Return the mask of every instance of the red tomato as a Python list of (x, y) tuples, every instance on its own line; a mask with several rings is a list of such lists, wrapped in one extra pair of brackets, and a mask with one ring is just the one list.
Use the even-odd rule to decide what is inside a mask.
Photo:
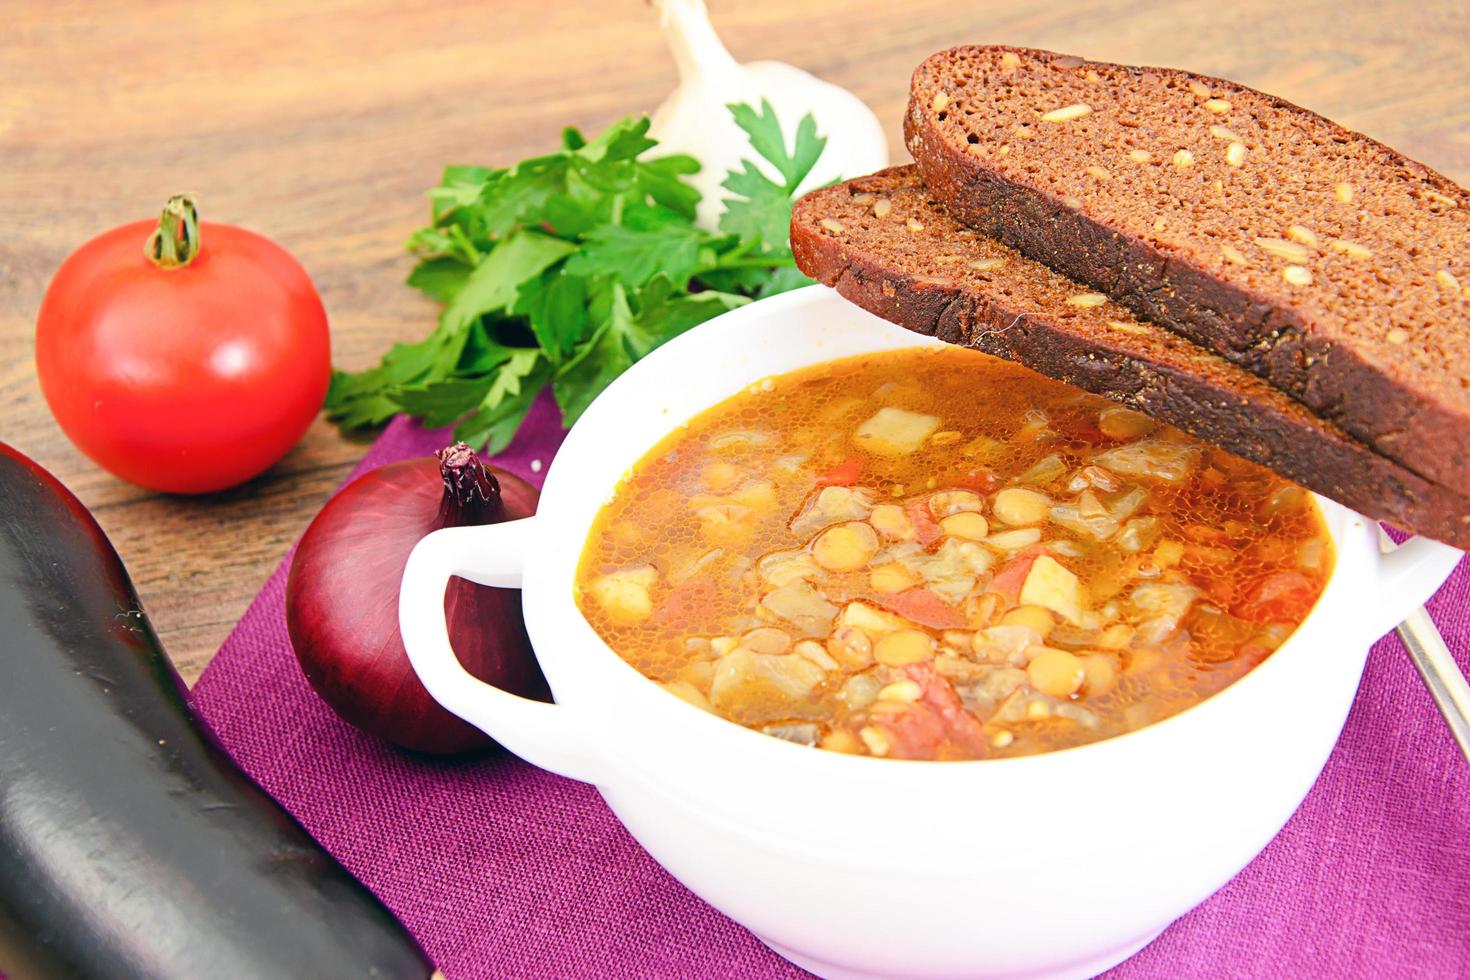
[(863, 466), (863, 461), (861, 457), (855, 455), (849, 457), (841, 463), (815, 478), (815, 486), (819, 487), (836, 486), (851, 486), (858, 482)]
[(321, 408), (331, 376), (329, 334), (323, 305), (307, 273), (288, 253), (268, 239), (238, 227), (204, 222), (197, 236), (199, 251), (188, 264), (165, 269), (144, 254), (154, 222), (143, 221), (116, 228), (87, 242), (65, 260), (47, 290), (37, 319), (36, 364), (43, 392), (62, 429), (81, 450), (116, 476), (149, 488), (173, 493), (202, 493), (231, 487), (267, 469), (298, 441)]

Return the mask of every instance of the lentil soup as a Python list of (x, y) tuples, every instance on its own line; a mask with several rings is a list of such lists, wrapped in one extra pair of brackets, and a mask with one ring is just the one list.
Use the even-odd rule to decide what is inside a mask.
[(1300, 623), (1319, 596), (1333, 563), (1330, 540), (1310, 495), (1268, 471), (1108, 401), (986, 355), (957, 348), (916, 348), (841, 359), (768, 379), (710, 409), (669, 435), (628, 472), (595, 522), (576, 577), (576, 603), (595, 629), (630, 665), (698, 707), (775, 737), (836, 751), (904, 759), (971, 759), (1032, 754), (1097, 741), (1170, 716), (1224, 688), (1271, 654)]

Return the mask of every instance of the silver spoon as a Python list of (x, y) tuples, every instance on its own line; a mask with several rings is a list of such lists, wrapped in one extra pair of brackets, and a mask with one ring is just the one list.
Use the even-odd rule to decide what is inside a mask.
[[(1423, 606), (1410, 613), (1395, 629), (1407, 649), (1411, 660), (1448, 725), (1464, 756), (1470, 763), (1470, 685), (1456, 663), (1441, 634)], [(1392, 541), (1380, 530), (1380, 543), (1392, 547)]]
[(1441, 634), (1424, 608), (1420, 607), (1409, 615), (1396, 629), (1414, 664), (1467, 760), (1470, 761), (1470, 686), (1456, 664)]

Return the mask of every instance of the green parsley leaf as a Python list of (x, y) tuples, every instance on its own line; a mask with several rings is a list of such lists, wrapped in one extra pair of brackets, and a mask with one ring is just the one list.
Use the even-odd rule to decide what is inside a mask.
[(420, 263), (409, 275), (406, 283), (440, 302), (450, 302), (463, 286), (474, 266), (454, 257), (444, 255), (428, 259)]
[(328, 416), (344, 428), (350, 429), (380, 425), (399, 412), (400, 407), (392, 396), (399, 389), (449, 372), (459, 358), (464, 338), (439, 329), (417, 344), (394, 344), (378, 366), (354, 375), (334, 371), (325, 404)]
[(798, 123), (793, 152), (788, 153), (780, 125), (773, 108), (768, 100), (763, 99), (759, 112), (747, 104), (730, 104), (728, 108), (738, 126), (748, 134), (753, 149), (763, 158), (773, 165), (784, 179), (784, 188), (790, 196), (810, 172), (825, 147), (826, 138), (817, 136), (814, 117), (808, 112)]
[(758, 287), (756, 293), (757, 298), (763, 298), (809, 285), (814, 282), (793, 265), (771, 269), (770, 273)]
[(508, 384), (503, 388), (504, 396), (492, 407), (482, 407), (466, 417), (454, 430), (454, 437), (475, 446), (483, 446), (491, 455), (503, 451), (509, 444), (530, 409), (535, 397), (550, 380), (553, 372), (551, 365), (542, 359), (531, 363), (526, 373), (515, 375), (513, 391)]
[(564, 425), (570, 427), (605, 388), (634, 362), (626, 341), (633, 320), (620, 286), (616, 288), (616, 297), (609, 318), (599, 326), (591, 339), (578, 350), (577, 354), (557, 371), (552, 390), (563, 415)]
[[(731, 171), (722, 185), (737, 196), (726, 200), (726, 209), (720, 220), (720, 229), (759, 242), (762, 252), (789, 254), (789, 232), (792, 196), (811, 171), (826, 145), (826, 138), (817, 134), (814, 118), (808, 113), (798, 125), (792, 150), (788, 151), (775, 111), (767, 100), (763, 100), (759, 113), (749, 105), (730, 105), (729, 109), (735, 121), (748, 135), (753, 149), (781, 175), (783, 184), (771, 179), (756, 162), (746, 159), (739, 171)], [(784, 276), (786, 282), (796, 281), (789, 273)]]
[(478, 407), (494, 382), (495, 376), (478, 377), (439, 381), (420, 387), (403, 388), (392, 397), (401, 409), (421, 419), (425, 426), (440, 427), (453, 424)]
[(500, 242), (467, 277), (444, 311), (441, 322), (450, 330), (462, 329), (483, 315), (503, 312), (514, 302), (518, 285), (536, 275), (577, 249), (574, 244), (534, 231), (522, 230)]
[(700, 170), (697, 160), (681, 155), (654, 157), (647, 118), (620, 120), (590, 140), (574, 129), (563, 130), (560, 150), (505, 168), (447, 166), (439, 186), (430, 190), (431, 223), (411, 236), (408, 247), (420, 256), (407, 282), (445, 305), (437, 327), (419, 343), (394, 345), (377, 366), (354, 374), (334, 373), (325, 408), (343, 428), (379, 425), (402, 410), (432, 426), (455, 425), (455, 436), (496, 453), (509, 443), (538, 393), (549, 384), (569, 426), (620, 373), (661, 344), (727, 309), (807, 282), (795, 269), (787, 242), (791, 197), (825, 146), (809, 116), (801, 121), (789, 151), (772, 107), (732, 106), (735, 119), (749, 135), (756, 160), (764, 160), (782, 178), (776, 182), (751, 160), (727, 176), (725, 187), (735, 193), (717, 233), (693, 225), (699, 194), (684, 178)]
[(551, 363), (560, 363), (574, 346), (584, 338), (589, 326), (587, 280), (568, 271), (563, 264), (521, 284), (513, 313), (527, 317), (531, 330)]
[(671, 212), (658, 212), (645, 206), (629, 207), (622, 224), (610, 224), (596, 228), (583, 237), (581, 250), (566, 263), (567, 273), (584, 276), (612, 276), (629, 286), (639, 287), (661, 272), (684, 287), (698, 266), (701, 248), (709, 241), (709, 235)]
[(699, 172), (701, 167), (698, 161), (688, 155), (672, 155), (647, 161), (639, 171), (638, 190), (648, 196), (653, 202), (692, 221), (701, 195), (695, 188), (679, 178)]
[(727, 208), (718, 221), (720, 229), (759, 242), (763, 251), (777, 251), (787, 249), (791, 216), (791, 200), (788, 192), (763, 174), (753, 162), (743, 160), (741, 171), (731, 171), (722, 186), (734, 193), (736, 197), (728, 199)]
[(748, 303), (748, 297), (710, 290), (691, 295), (678, 288), (664, 275), (653, 279), (637, 296), (638, 311), (636, 322), (643, 336), (652, 340), (650, 350), (695, 326), (722, 313)]

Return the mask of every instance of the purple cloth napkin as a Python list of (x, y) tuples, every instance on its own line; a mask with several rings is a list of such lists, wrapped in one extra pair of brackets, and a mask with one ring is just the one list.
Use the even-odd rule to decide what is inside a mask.
[[(240, 764), (402, 918), (450, 980), (497, 977), (789, 977), (805, 975), (767, 950), (749, 932), (706, 905), (661, 869), (619, 825), (593, 788), (541, 772), (511, 757), (461, 763), (427, 761), (397, 752), (341, 723), (306, 685), (290, 649), (282, 609), (289, 555), (262, 590), (193, 690), (193, 702)], [(1240, 876), (1109, 977), (1451, 977), (1470, 972), (1470, 774), (1396, 637), (1376, 644), (1347, 727), (1320, 781), (1277, 839)], [(554, 406), (543, 400), (497, 464), (537, 484), (562, 438)], [(1470, 571), (1463, 564), (1429, 608), (1464, 667), (1470, 643)], [(399, 419), (373, 445), (357, 472), (444, 446), (448, 438)]]

